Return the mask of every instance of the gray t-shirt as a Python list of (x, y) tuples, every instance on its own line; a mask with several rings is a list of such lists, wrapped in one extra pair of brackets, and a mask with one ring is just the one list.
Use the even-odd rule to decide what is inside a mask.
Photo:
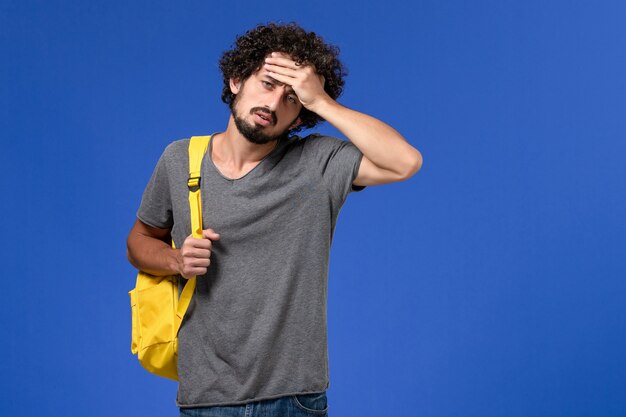
[[(352, 143), (329, 137), (312, 135), (305, 138), (293, 137), (281, 140), (273, 151), (244, 177), (235, 180), (226, 178), (218, 171), (211, 158), (211, 143), (201, 169), (203, 228), (213, 228), (222, 238), (214, 243), (209, 270), (205, 276), (198, 277), (196, 291), (179, 333), (178, 368), (180, 381), (177, 402), (180, 407), (238, 404), (290, 395), (325, 391), (329, 386), (326, 319), (327, 279), (331, 242), (339, 211), (350, 191), (360, 189), (351, 185), (358, 172), (362, 154)], [(145, 190), (137, 216), (143, 223), (160, 228), (171, 228), (174, 242), (179, 248), (190, 232), (187, 179), (188, 175), (188, 139), (171, 143), (161, 157)]]

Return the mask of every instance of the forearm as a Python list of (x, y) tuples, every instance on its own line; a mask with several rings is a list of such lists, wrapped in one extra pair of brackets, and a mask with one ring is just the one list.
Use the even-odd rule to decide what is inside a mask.
[(163, 236), (156, 237), (142, 232), (142, 227), (135, 225), (128, 236), (127, 243), (127, 254), (129, 262), (138, 269), (156, 276), (160, 276), (171, 275), (180, 273), (181, 257), (179, 250), (173, 248), (163, 240)]
[(419, 151), (412, 146), (393, 128), (380, 120), (365, 114), (348, 108), (329, 98), (316, 103), (312, 110), (331, 124), (347, 137), (363, 154), (369, 160), (379, 168), (395, 173), (401, 177), (409, 177), (420, 169), (422, 162), (422, 157)]

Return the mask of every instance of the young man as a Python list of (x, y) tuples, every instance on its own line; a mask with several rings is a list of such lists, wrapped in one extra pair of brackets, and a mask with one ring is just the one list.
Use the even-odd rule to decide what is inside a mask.
[[(379, 120), (347, 108), (335, 101), (342, 91), (344, 70), (337, 58), (338, 50), (294, 24), (259, 26), (238, 37), (234, 48), (224, 54), (220, 62), (224, 83), (222, 98), (232, 111), (225, 131), (213, 135), (202, 165), (203, 239), (191, 238), (187, 194), (188, 140), (176, 141), (166, 148), (144, 193), (137, 220), (128, 237), (128, 258), (135, 267), (156, 275), (198, 276), (196, 291), (179, 334), (179, 389), (177, 402), (185, 416), (192, 407), (197, 416), (245, 415), (326, 415), (326, 390), (329, 385), (326, 322), (327, 277), (330, 246), (338, 213), (350, 191), (409, 178), (421, 168), (422, 157), (396, 130)], [(345, 135), (350, 141), (316, 135), (300, 138), (291, 134), (301, 129), (312, 127), (324, 119)], [(171, 249), (172, 239), (179, 249)]]

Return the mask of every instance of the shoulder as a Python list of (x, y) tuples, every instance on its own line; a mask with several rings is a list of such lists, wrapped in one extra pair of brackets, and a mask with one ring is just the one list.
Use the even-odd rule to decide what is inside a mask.
[(181, 155), (185, 155), (188, 151), (188, 148), (190, 139), (186, 138), (187, 139), (182, 139), (176, 140), (167, 145), (163, 153), (163, 157), (167, 160), (174, 159), (179, 159)]
[(313, 133), (301, 139), (305, 143), (309, 145), (307, 146), (314, 147), (332, 147), (339, 146), (347, 142), (335, 137), (322, 135), (317, 133)]
[(294, 137), (298, 145), (303, 147), (303, 151), (306, 153), (311, 153), (315, 154), (322, 153), (332, 153), (344, 147), (353, 145), (349, 142), (332, 136), (326, 136), (315, 133), (302, 138), (298, 137)]
[(176, 140), (167, 145), (163, 151), (159, 159), (158, 165), (168, 170), (174, 169), (180, 166), (186, 166), (188, 163), (188, 149), (189, 139), (184, 139)]

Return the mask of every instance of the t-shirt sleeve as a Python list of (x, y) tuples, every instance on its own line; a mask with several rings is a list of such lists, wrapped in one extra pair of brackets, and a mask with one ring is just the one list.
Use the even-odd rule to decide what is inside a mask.
[(167, 169), (167, 155), (168, 149), (161, 156), (145, 189), (142, 198), (140, 206), (137, 212), (137, 218), (145, 224), (158, 228), (167, 229), (171, 229), (173, 225), (173, 221), (172, 204)]
[(351, 142), (342, 140), (337, 138), (316, 135), (312, 135), (304, 139), (305, 143), (305, 148), (311, 159), (313, 165), (312, 169), (316, 170), (321, 176), (333, 199), (341, 205), (345, 200), (351, 191), (362, 191), (365, 187), (352, 185), (357, 175), (363, 155), (359, 149)]

